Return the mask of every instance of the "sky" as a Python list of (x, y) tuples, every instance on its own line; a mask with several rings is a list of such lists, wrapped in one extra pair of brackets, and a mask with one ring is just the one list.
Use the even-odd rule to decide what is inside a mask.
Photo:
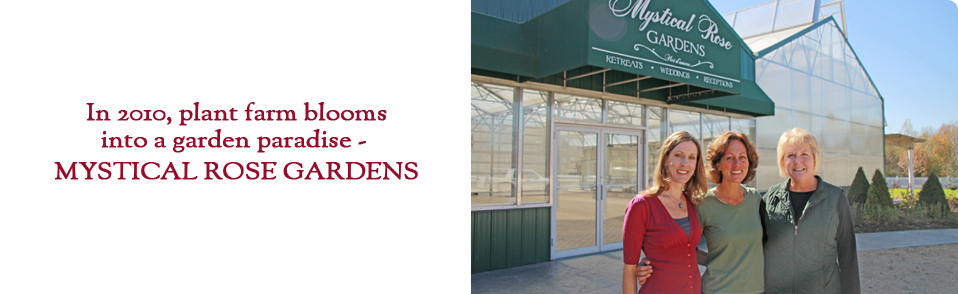
[[(844, 0), (848, 41), (884, 99), (886, 125), (884, 133), (899, 133), (905, 120), (910, 119), (915, 130), (930, 129), (936, 132), (943, 123), (958, 120), (958, 92), (951, 88), (958, 88), (958, 4), (958, 0), (920, 0), (904, 1)], [(710, 0), (711, 4), (723, 15), (772, 1), (764, 0)]]

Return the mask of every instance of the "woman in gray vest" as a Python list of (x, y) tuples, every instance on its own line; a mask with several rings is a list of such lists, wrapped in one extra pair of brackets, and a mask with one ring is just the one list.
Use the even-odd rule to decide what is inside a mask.
[(825, 182), (817, 175), (822, 161), (818, 142), (810, 133), (802, 129), (795, 128), (785, 132), (780, 138), (777, 148), (778, 167), (780, 175), (788, 178), (785, 182), (772, 186), (764, 196), (764, 208), (760, 210), (764, 221), (767, 240), (764, 245), (764, 267), (765, 289), (766, 293), (861, 293), (860, 285), (856, 243), (851, 212), (848, 200), (842, 189)]

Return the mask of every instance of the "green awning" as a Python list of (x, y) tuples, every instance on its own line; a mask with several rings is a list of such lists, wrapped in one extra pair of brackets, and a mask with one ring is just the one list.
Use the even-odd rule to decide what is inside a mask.
[(636, 1), (572, 0), (538, 15), (520, 24), (478, 13), (472, 12), (472, 73), (523, 82), (531, 81), (585, 89), (706, 108), (722, 108), (728, 111), (759, 116), (774, 114), (774, 104), (754, 82), (754, 62), (751, 51), (725, 20), (706, 0), (640, 0)]
[(743, 90), (741, 95), (724, 96), (724, 97), (700, 100), (678, 104), (693, 106), (703, 108), (720, 110), (755, 116), (774, 116), (775, 104), (759, 86), (754, 83), (743, 83)]

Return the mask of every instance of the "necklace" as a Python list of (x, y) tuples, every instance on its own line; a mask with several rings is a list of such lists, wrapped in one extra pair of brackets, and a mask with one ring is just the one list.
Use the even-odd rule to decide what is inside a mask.
[(679, 208), (684, 208), (683, 203), (675, 199), (671, 196), (671, 194), (666, 191), (663, 191), (664, 193), (668, 195), (669, 198), (678, 204)]

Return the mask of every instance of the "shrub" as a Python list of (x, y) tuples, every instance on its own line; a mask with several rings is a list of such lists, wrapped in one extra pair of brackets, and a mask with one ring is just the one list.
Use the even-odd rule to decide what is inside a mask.
[(900, 196), (898, 197), (902, 200), (901, 201), (898, 206), (901, 207), (912, 207), (916, 205), (918, 201), (916, 196), (913, 194), (909, 194), (906, 189), (905, 191), (902, 191)]
[(864, 209), (864, 205), (862, 204), (856, 203), (852, 203), (851, 206), (853, 221), (854, 224), (860, 224), (864, 222), (865, 218), (864, 213), (865, 215)]
[(848, 192), (848, 199), (852, 201), (852, 203), (858, 203), (863, 204), (866, 202), (869, 185), (865, 174), (861, 166), (857, 171), (851, 186)]
[(929, 176), (928, 180), (925, 182), (918, 196), (918, 202), (922, 205), (942, 210), (941, 213), (935, 213), (935, 216), (943, 216), (944, 211), (951, 211), (948, 208), (948, 202), (945, 197), (944, 191), (940, 182), (936, 174), (933, 171)]
[(863, 206), (855, 203), (853, 210), (853, 217), (856, 222), (885, 223), (890, 223), (899, 221), (899, 219), (905, 216), (899, 208), (895, 207), (871, 206)]
[(893, 207), (893, 202), (890, 193), (887, 187), (887, 183), (880, 170), (876, 170), (872, 178), (872, 182), (867, 191), (867, 198), (865, 204), (866, 208), (873, 207)]

